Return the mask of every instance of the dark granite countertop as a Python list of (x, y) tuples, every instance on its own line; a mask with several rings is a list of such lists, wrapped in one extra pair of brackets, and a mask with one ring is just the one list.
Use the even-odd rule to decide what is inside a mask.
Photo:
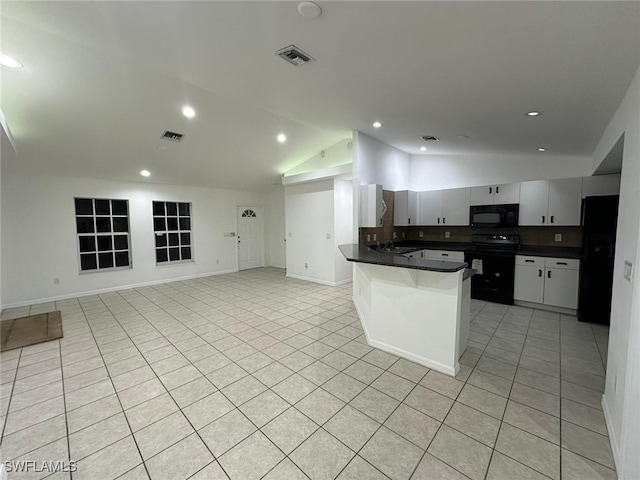
[(582, 255), (582, 249), (575, 247), (561, 247), (549, 246), (527, 245), (521, 245), (517, 254), (522, 255), (561, 258), (580, 259)]
[(456, 262), (413, 258), (409, 258), (397, 253), (385, 252), (380, 252), (366, 246), (357, 244), (346, 244), (338, 247), (347, 260), (353, 262), (405, 268), (441, 272), (456, 272), (467, 268), (467, 264), (463, 262)]
[(430, 241), (422, 241), (402, 240), (394, 243), (395, 246), (413, 248), (416, 250), (423, 250), (425, 249), (434, 250), (465, 251), (471, 247), (471, 243), (463, 242), (452, 242)]

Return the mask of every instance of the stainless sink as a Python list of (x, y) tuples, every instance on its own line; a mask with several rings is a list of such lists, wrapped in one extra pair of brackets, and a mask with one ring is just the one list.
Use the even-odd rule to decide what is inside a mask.
[(393, 253), (401, 255), (414, 251), (417, 249), (410, 247), (384, 247), (386, 248), (380, 248), (376, 251), (388, 253)]

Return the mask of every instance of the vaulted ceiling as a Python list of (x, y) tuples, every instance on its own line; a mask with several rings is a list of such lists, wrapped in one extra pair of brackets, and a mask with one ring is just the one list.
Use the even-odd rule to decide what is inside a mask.
[[(420, 145), (429, 147), (423, 155), (474, 154), (530, 155), (545, 146), (545, 155), (590, 157), (640, 63), (640, 2), (541, 1), (487, 2), (318, 1), (323, 15), (313, 20), (299, 15), (296, 1), (48, 2), (2, 1), (1, 51), (21, 60), (23, 69), (2, 68), (0, 105), (14, 136), (18, 155), (2, 158), (4, 170), (138, 180), (141, 168), (153, 172), (147, 181), (261, 191), (271, 188), (283, 172), (359, 130), (407, 152), (420, 155)], [(316, 60), (297, 68), (273, 54), (294, 43)], [(185, 134), (181, 144), (159, 138), (166, 129)], [(197, 111), (191, 120), (180, 113), (186, 103)], [(439, 136), (440, 142), (424, 144), (419, 137), (426, 134)], [(533, 109), (543, 113), (535, 119), (524, 115)], [(286, 133), (286, 144), (276, 142), (278, 133)], [(379, 130), (371, 126), (377, 119), (384, 124)]]

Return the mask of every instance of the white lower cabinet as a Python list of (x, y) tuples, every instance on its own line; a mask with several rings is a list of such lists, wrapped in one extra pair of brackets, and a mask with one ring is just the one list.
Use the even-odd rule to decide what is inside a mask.
[(460, 262), (464, 262), (464, 251), (431, 250), (425, 250), (426, 254), (426, 258), (432, 260), (438, 260)]
[(580, 261), (576, 259), (555, 258), (517, 255), (516, 259), (514, 289), (514, 299), (529, 302), (570, 309), (577, 309), (578, 299), (579, 271)]

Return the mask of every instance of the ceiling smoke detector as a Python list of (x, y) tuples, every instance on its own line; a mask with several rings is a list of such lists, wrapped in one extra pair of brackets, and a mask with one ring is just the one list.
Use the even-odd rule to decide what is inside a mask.
[(440, 139), (435, 136), (429, 135), (426, 135), (419, 137), (423, 140), (428, 142), (433, 141), (439, 141)]
[(176, 142), (180, 142), (182, 139), (184, 135), (179, 133), (169, 131), (165, 131), (160, 138)]
[(275, 54), (295, 66), (300, 66), (315, 60), (315, 59), (310, 56), (294, 45), (290, 45), (276, 52)]

